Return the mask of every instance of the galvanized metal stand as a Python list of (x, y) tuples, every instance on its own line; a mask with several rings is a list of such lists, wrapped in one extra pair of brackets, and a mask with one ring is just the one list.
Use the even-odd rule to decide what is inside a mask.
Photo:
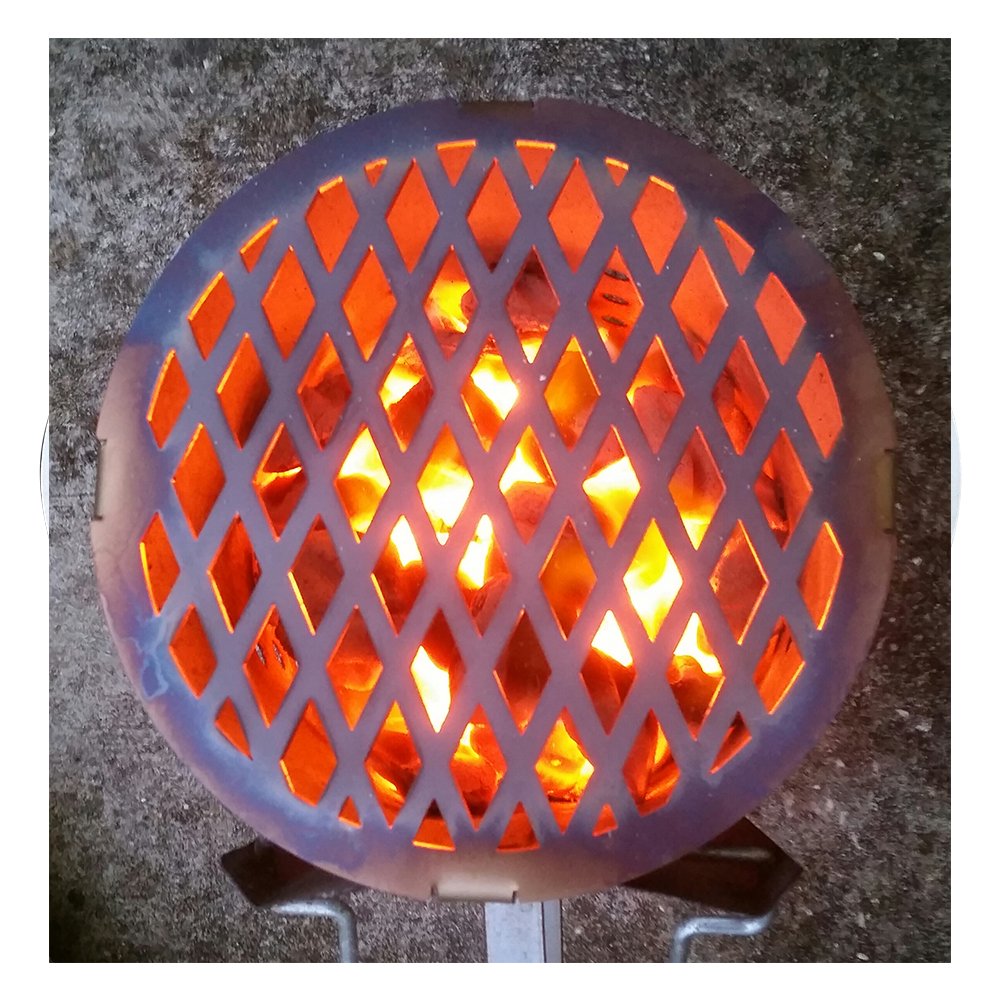
[[(674, 931), (669, 962), (687, 962), (693, 937), (711, 935), (750, 936), (762, 933), (770, 926), (779, 900), (801, 874), (801, 867), (753, 824), (745, 818), (705, 846), (660, 869), (627, 883), (628, 887), (727, 911), (724, 915), (698, 915), (684, 920)], [(246, 899), (254, 905), (287, 916), (324, 916), (338, 924), (340, 961), (359, 962), (356, 920), (347, 900), (357, 885), (311, 865), (265, 840), (259, 839), (222, 857), (222, 865)], [(550, 963), (562, 961), (560, 900), (539, 903), (486, 903), (487, 960), (500, 963)]]
[(561, 963), (561, 901), (553, 900), (540, 903), (486, 903), (485, 908), (486, 941), (488, 961), (495, 963)]
[(350, 893), (358, 887), (353, 883), (317, 868), (263, 839), (258, 839), (249, 844), (227, 853), (220, 861), (224, 869), (247, 900), (255, 906), (288, 916), (318, 916), (333, 920), (338, 925), (338, 941), (340, 962), (354, 963), (359, 961), (356, 919), (347, 901)]
[(754, 936), (761, 933), (769, 927), (773, 919), (774, 910), (758, 917), (742, 916), (697, 916), (689, 918), (678, 925), (674, 932), (669, 959), (670, 963), (687, 963), (689, 956), (692, 937), (705, 935), (724, 936)]

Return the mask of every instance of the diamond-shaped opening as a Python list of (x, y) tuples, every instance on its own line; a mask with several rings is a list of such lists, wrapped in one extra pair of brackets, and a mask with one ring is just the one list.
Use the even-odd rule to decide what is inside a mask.
[(727, 308), (728, 304), (704, 251), (699, 247), (670, 305), (671, 309), (686, 340), (695, 358), (700, 361), (707, 349)]
[(610, 804), (605, 804), (601, 810), (593, 830), (593, 836), (598, 837), (617, 829), (618, 823)]
[(617, 360), (643, 308), (643, 301), (631, 273), (620, 252), (616, 246), (588, 302), (589, 311), (612, 360)]
[(398, 633), (414, 604), (426, 577), (424, 563), (415, 538), (404, 516), (396, 522), (372, 572), (372, 578), (387, 614)]
[(640, 814), (644, 816), (664, 806), (675, 788), (680, 773), (671, 751), (670, 745), (654, 712), (649, 710), (641, 726), (623, 767), (623, 774), (626, 784)]
[(431, 524), (441, 545), (446, 542), (465, 505), (472, 488), (473, 482), (451, 430), (446, 426), (437, 439), (426, 464), (417, 482), (417, 488)]
[(323, 449), (331, 437), (351, 394), (351, 385), (328, 333), (325, 333), (305, 373), (297, 391), (305, 415), (319, 447)]
[(269, 727), (275, 718), (298, 671), (298, 663), (289, 638), (276, 608), (272, 606), (244, 662), (244, 672), (264, 722)]
[(629, 169), (629, 165), (623, 161), (613, 158), (607, 157), (605, 160), (606, 167), (613, 182), (616, 186), (620, 186), (626, 175)]
[(686, 213), (673, 186), (656, 177), (650, 177), (633, 211), (631, 218), (655, 273), (661, 271), (684, 225)]
[(454, 851), (455, 847), (444, 818), (435, 799), (430, 805), (412, 841), (415, 846), (433, 850)]
[(759, 560), (741, 521), (737, 522), (710, 577), (710, 583), (718, 599), (724, 615), (738, 643), (742, 643), (744, 637), (767, 586), (767, 579), (761, 567)]
[(359, 540), (367, 531), (389, 485), (390, 480), (368, 427), (363, 425), (334, 479), (334, 484), (350, 524)]
[(618, 622), (612, 612), (607, 611), (593, 638), (581, 671), (581, 676), (599, 718), (606, 732), (610, 733), (615, 724), (625, 699), (635, 679), (634, 661)]
[(332, 272), (358, 220), (358, 211), (346, 183), (342, 177), (337, 177), (322, 185), (317, 191), (305, 215), (306, 221), (326, 270)]
[(723, 240), (737, 270), (740, 275), (744, 274), (754, 254), (754, 249), (745, 239), (722, 220), (717, 218), (715, 224)]
[(158, 447), (162, 448), (169, 436), (190, 394), (189, 386), (175, 351), (171, 350), (168, 354), (157, 377), (147, 412), (147, 419)]
[(666, 672), (668, 683), (693, 737), (697, 738), (704, 722), (716, 700), (724, 680), (723, 672), (698, 615), (692, 614), (676, 646)]
[(466, 669), (444, 615), (439, 611), (432, 621), (411, 663), (410, 672), (434, 732), (439, 732), (447, 719), (453, 698), (458, 691), (464, 678)]
[(313, 806), (318, 804), (329, 782), (337, 763), (337, 759), (318, 711), (313, 701), (309, 700), (280, 759), (280, 766), (289, 788), (296, 797)]
[(530, 540), (550, 501), (555, 485), (550, 469), (533, 430), (529, 426), (522, 435), (500, 480), (499, 487), (504, 496), (520, 535), (526, 541)]
[(700, 429), (696, 428), (682, 455), (670, 481), (669, 488), (693, 547), (698, 548), (711, 522), (725, 492), (725, 485), (709, 448)]
[(345, 800), (338, 815), (339, 821), (349, 826), (359, 829), (362, 825), (356, 805), (349, 795)]
[(830, 610), (839, 579), (843, 561), (842, 549), (829, 523), (824, 521), (818, 533), (798, 579), (798, 586), (817, 631), (823, 628)]
[(174, 473), (172, 483), (193, 535), (198, 537), (226, 481), (225, 475), (208, 433), (203, 424), (199, 424), (192, 437), (185, 452)]
[(379, 396), (401, 450), (405, 451), (416, 433), (433, 393), (433, 388), (422, 359), (411, 336), (407, 336), (388, 370), (379, 391)]
[(179, 575), (179, 566), (175, 557), (160, 515), (156, 512), (139, 543), (139, 554), (148, 593), (154, 613), (159, 615)]
[(843, 428), (843, 420), (836, 392), (833, 387), (829, 370), (823, 357), (817, 353), (797, 395), (797, 399), (824, 458), (828, 458)]
[(208, 574), (223, 618), (230, 632), (234, 630), (253, 592), (261, 574), (259, 563), (241, 518), (237, 515), (233, 520), (208, 570)]
[(779, 544), (785, 546), (796, 526), (812, 492), (812, 488), (786, 431), (782, 428), (763, 466), (755, 484), (754, 490), (766, 518)]
[(779, 618), (755, 670), (753, 679), (763, 703), (770, 714), (774, 713), (798, 678), (804, 666), (804, 660), (790, 628), (784, 618)]
[(494, 159), (468, 213), (468, 223), (488, 267), (493, 270), (499, 262), (521, 218), (521, 214), (498, 162)]
[(740, 713), (736, 714), (723, 740), (719, 751), (711, 768), (711, 773), (715, 774), (737, 754), (750, 740), (751, 734)]
[(539, 576), (542, 589), (564, 636), (568, 636), (576, 622), (596, 582), (596, 575), (583, 547), (571, 519), (567, 518), (548, 556)]
[(568, 448), (573, 448), (583, 431), (599, 395), (598, 390), (577, 339), (573, 337), (570, 341), (551, 376), (544, 395), (547, 404), (562, 438)]
[(194, 337), (203, 358), (207, 359), (212, 351), (235, 306), (235, 300), (230, 286), (223, 273), (219, 272), (208, 285), (188, 315), (188, 321)]
[(307, 478), (302, 461), (290, 433), (285, 425), (281, 424), (271, 441), (253, 477), (252, 484), (273, 531), (275, 538), (279, 538), (292, 515), (307, 485)]
[(769, 274), (755, 303), (756, 311), (782, 365), (787, 361), (805, 325), (805, 319), (798, 307), (780, 280), (773, 274)]
[(225, 475), (204, 425), (199, 424), (172, 478), (173, 485), (194, 537), (199, 535), (225, 483)]
[(559, 307), (559, 301), (545, 268), (536, 250), (533, 246), (527, 255), (506, 299), (506, 310), (521, 343), (525, 356), (529, 362), (533, 362)]
[(516, 725), (523, 732), (529, 723), (551, 673), (551, 669), (526, 611), (522, 612), (494, 669), (494, 675)]
[(535, 770), (560, 830), (565, 832), (590, 779), (594, 772), (594, 767), (581, 740), (568, 709), (563, 709), (555, 723), (535, 764)]
[(379, 158), (365, 164), (364, 170), (368, 183), (373, 187), (377, 186), (379, 180), (388, 162), (386, 158)]
[(288, 574), (289, 580), (310, 631), (315, 633), (325, 615), (331, 600), (343, 577), (343, 570), (331, 538), (321, 517), (317, 516), (310, 528)]
[(424, 310), (443, 353), (449, 357), (454, 353), (475, 313), (478, 301), (453, 246), (448, 250), (424, 301)]
[(743, 453), (769, 397), (768, 391), (744, 339), (740, 337), (713, 391), (713, 401), (734, 447), (739, 454)]
[(510, 571), (496, 540), (490, 518), (484, 514), (480, 520), (458, 566), (457, 580), (479, 634), (485, 633), (500, 601), (510, 582)]
[(506, 772), (506, 762), (488, 719), (481, 706), (475, 710), (460, 739), (450, 763), (452, 775), (464, 801), (474, 828), (478, 828)]
[(391, 828), (422, 765), (421, 760), (409, 732), (408, 726), (397, 702), (393, 703), (373, 743), (365, 762), (365, 767), (374, 790), (376, 798)]
[(608, 433), (582, 486), (589, 500), (599, 525), (609, 546), (613, 545), (629, 512), (640, 487), (633, 465), (625, 452), (616, 428), (612, 427)]
[(270, 390), (264, 370), (249, 334), (244, 335), (216, 389), (220, 405), (237, 445), (241, 448), (245, 445), (268, 398)]
[(194, 695), (200, 698), (215, 670), (217, 663), (215, 654), (197, 609), (192, 605), (188, 609), (175, 632), (169, 646), (170, 653), (181, 675)]
[(452, 186), (457, 184), (476, 145), (475, 140), (461, 140), (437, 144), (436, 149), (443, 168)]
[(461, 392), (465, 407), (485, 450), (489, 450), (497, 434), (516, 403), (518, 396), (517, 385), (510, 376), (493, 336), (489, 335), (479, 356)]
[(326, 667), (330, 682), (349, 727), (354, 730), (382, 672), (383, 667), (360, 611), (355, 608), (343, 629)]
[(416, 160), (412, 160), (411, 165), (400, 186), (386, 217), (386, 221), (395, 241), (407, 270), (412, 271), (418, 262), (439, 218), (440, 213), (428, 188), (422, 172)]
[(240, 255), (247, 272), (253, 272), (278, 223), (278, 218), (272, 218), (247, 240), (240, 249)]
[(651, 641), (654, 641), (682, 585), (682, 578), (679, 568), (668, 549), (655, 519), (649, 525), (624, 576), (624, 582), (629, 598)]
[(654, 337), (629, 389), (627, 395), (641, 429), (654, 453), (658, 452), (669, 429), (680, 407), (684, 394), (659, 337)]
[(580, 160), (576, 159), (559, 194), (555, 200), (549, 213), (549, 221), (571, 270), (576, 271), (583, 260), (603, 219), (604, 215), (588, 181)]
[(248, 739), (235, 706), (231, 699), (227, 698), (220, 708), (215, 719), (215, 724), (218, 730), (231, 744), (248, 758), (252, 758)]
[(373, 247), (369, 247), (368, 251), (356, 272), (342, 299), (342, 306), (363, 358), (369, 359), (396, 305), (396, 298)]
[(479, 303), (454, 247), (450, 247), (424, 300), (424, 310), (442, 352), (449, 358), (454, 353), (471, 322)]
[(270, 284), (261, 301), (262, 308), (283, 357), (287, 358), (295, 347), (317, 303), (293, 248), (289, 247), (280, 263)]
[(497, 848), (498, 852), (510, 852), (534, 850), (540, 846), (522, 802), (518, 802), (512, 814), (504, 833), (499, 842)]
[(554, 143), (549, 142), (526, 140), (516, 140), (515, 144), (532, 186), (537, 186), (556, 148)]

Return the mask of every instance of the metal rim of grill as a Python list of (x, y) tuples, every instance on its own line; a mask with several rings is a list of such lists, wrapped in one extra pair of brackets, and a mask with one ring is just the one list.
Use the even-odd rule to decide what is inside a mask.
[[(93, 539), (99, 584), (118, 651), (153, 721), (216, 796), (262, 834), (309, 861), (368, 885), (414, 896), (547, 899), (620, 884), (699, 846), (751, 809), (794, 767), (835, 713), (870, 643), (887, 589), (892, 557), (891, 412), (866, 335), (831, 268), (774, 204), (728, 167), (676, 137), (610, 111), (548, 100), (522, 105), (463, 105), (445, 101), (396, 110), (320, 136), (250, 181), (205, 222), (170, 263), (141, 308), (115, 366), (97, 429), (102, 445)], [(528, 536), (497, 486), (530, 427), (555, 486)], [(455, 574), (485, 512), (510, 578), (481, 623)], [(649, 628), (624, 581), (648, 539), (668, 549), (683, 580), (664, 617)], [(462, 392), (491, 338), (517, 391), (514, 407), (485, 435)], [(380, 599), (379, 560), (402, 516), (426, 574), (413, 602), (397, 614)], [(585, 486), (607, 441), (628, 459), (640, 487), (611, 531)], [(440, 448), (461, 456), (470, 491), (454, 524), (432, 523), (420, 478)], [(376, 450), (389, 482), (359, 539), (342, 471), (360, 440)], [(691, 633), (708, 642), (722, 670), (694, 721), (676, 687), (677, 651)], [(431, 396), (402, 437), (380, 395), (403, 353), (428, 375)], [(609, 710), (594, 692), (606, 675), (582, 671), (609, 616), (632, 661), (627, 687)], [(358, 619), (381, 663), (371, 688), (345, 696), (327, 667)], [(562, 621), (544, 574), (557, 552), (590, 562), (594, 581), (580, 608)], [(412, 667), (423, 648), (441, 649), (441, 621), (455, 663), (445, 716), (435, 718)], [(677, 383), (679, 407), (656, 432), (635, 405), (637, 378), (648, 358)], [(715, 470), (713, 510), (696, 539), (680, 511), (678, 469)], [(455, 262), (475, 299), (462, 299), (463, 328), (444, 340), (427, 303), (442, 274), (455, 276)], [(489, 732), (495, 785), (483, 801), (456, 779), (455, 754)], [(382, 740), (399, 738), (398, 710), (414, 755), (395, 800), (371, 761)], [(567, 734), (589, 762), (582, 790), (555, 794), (547, 765)], [(530, 348), (511, 291), (544, 280), (553, 300)], [(550, 673), (539, 691), (517, 673), (525, 637), (541, 648)], [(727, 392), (752, 419), (742, 437), (725, 418)], [(344, 381), (332, 388), (309, 374), (330, 369), (331, 348)], [(759, 591), (730, 597), (735, 566)]]

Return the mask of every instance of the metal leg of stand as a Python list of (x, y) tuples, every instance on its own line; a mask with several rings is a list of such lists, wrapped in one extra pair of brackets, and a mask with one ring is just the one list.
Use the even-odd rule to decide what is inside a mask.
[(559, 899), (540, 903), (485, 903), (485, 917), (488, 961), (494, 963), (561, 963), (561, 904)]
[(696, 916), (683, 921), (675, 930), (672, 942), (669, 961), (673, 963), (684, 963), (688, 961), (692, 938), (705, 935), (720, 936), (753, 936), (761, 933), (769, 927), (773, 919), (773, 910), (762, 915), (754, 916), (731, 915), (727, 916)]
[(273, 912), (287, 916), (324, 917), (331, 919), (338, 924), (340, 961), (344, 963), (359, 963), (357, 926), (353, 911), (344, 903), (338, 900), (322, 898), (276, 904), (271, 908)]
[(347, 902), (349, 895), (358, 887), (349, 881), (317, 868), (259, 837), (249, 844), (228, 853), (220, 860), (223, 868), (246, 899), (255, 906), (286, 916), (323, 917), (334, 921), (338, 925), (340, 962), (359, 963), (358, 935), (355, 916)]

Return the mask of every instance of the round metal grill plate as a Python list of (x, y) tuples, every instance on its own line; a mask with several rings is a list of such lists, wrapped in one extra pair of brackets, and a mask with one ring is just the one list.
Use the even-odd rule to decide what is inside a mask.
[[(624, 116), (559, 100), (527, 105), (474, 106), (443, 102), (401, 109), (320, 136), (247, 183), (184, 244), (144, 302), (119, 356), (100, 417), (101, 463), (93, 540), (99, 584), (118, 651), (154, 722), (212, 792), (266, 837), (313, 863), (375, 887), (415, 896), (545, 899), (616, 885), (695, 849), (756, 805), (796, 764), (837, 710), (873, 636), (891, 571), (891, 410), (862, 326), (829, 266), (774, 204), (726, 166), (675, 137)], [(527, 538), (498, 487), (529, 430), (546, 461), (553, 487)], [(461, 559), (487, 513), (509, 577), (485, 620), (456, 581)], [(669, 549), (683, 579), (665, 617), (650, 624), (629, 592), (629, 572), (643, 544)], [(436, 448), (456, 450), (469, 477), (468, 498), (442, 544), (420, 483)], [(487, 342), (497, 345), (517, 400), (495, 427), (478, 426), (463, 394)], [(685, 711), (674, 660), (694, 614), (721, 668), (698, 719)], [(442, 620), (462, 671), (442, 718), (429, 709), (410, 667)], [(424, 580), (404, 609), (384, 605), (378, 563), (401, 517), (421, 555)], [(341, 474), (359, 440), (373, 443), (389, 482), (360, 538)], [(638, 484), (613, 526), (588, 500), (588, 482), (612, 433)], [(419, 360), (432, 391), (402, 432), (385, 405), (386, 378), (402, 357)], [(568, 621), (553, 604), (547, 568), (558, 553), (591, 564), (593, 587)], [(600, 633), (627, 644), (631, 673), (610, 710), (587, 663)], [(452, 766), (461, 741), (489, 731), (499, 780), (477, 799)], [(379, 659), (378, 675), (336, 686), (331, 663), (353, 621)], [(562, 802), (551, 791), (554, 733), (567, 732), (586, 759), (585, 778)], [(550, 672), (531, 697), (514, 691), (526, 619)], [(657, 424), (643, 408), (640, 376), (647, 364), (676, 389), (677, 407)], [(461, 326), (442, 338), (434, 289), (462, 274)], [(409, 767), (389, 789), (379, 763), (404, 719)], [(681, 513), (690, 468), (711, 509), (695, 538)], [(532, 304), (546, 319), (528, 338), (518, 312), (525, 273), (545, 282)], [(568, 383), (586, 389), (568, 413), (558, 395)]]

